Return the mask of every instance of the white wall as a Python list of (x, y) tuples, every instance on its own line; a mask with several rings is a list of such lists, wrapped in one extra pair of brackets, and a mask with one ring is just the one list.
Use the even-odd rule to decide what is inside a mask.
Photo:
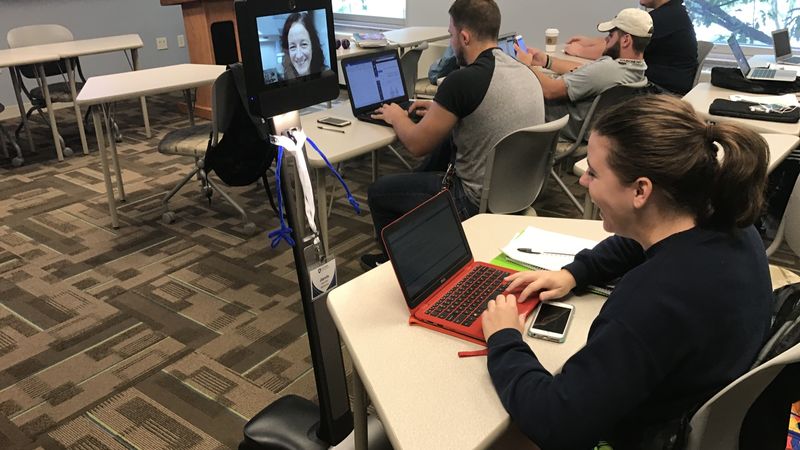
[[(184, 33), (183, 22), (179, 6), (160, 6), (159, 0), (0, 0), (0, 48), (7, 48), (5, 36), (11, 28), (31, 24), (54, 23), (64, 25), (72, 31), (76, 39), (135, 33), (142, 37), (144, 48), (139, 50), (139, 60), (142, 68), (147, 68), (188, 62), (187, 48), (177, 48), (176, 35)], [(86, 77), (129, 70), (127, 61), (121, 51), (109, 54), (83, 57), (80, 62)], [(16, 104), (8, 71), (4, 68), (0, 74), (0, 101), (6, 105), (7, 110), (16, 110)], [(170, 49), (158, 51), (154, 48), (156, 37), (167, 37)]]
[[(638, 7), (638, 0), (496, 0), (501, 10), (502, 17), (501, 32), (514, 31), (523, 35), (528, 46), (540, 48), (544, 46), (544, 29), (551, 27), (559, 28), (561, 34), (560, 39), (577, 34), (599, 35), (596, 30), (597, 23), (612, 18), (620, 10), (627, 7)], [(449, 19), (447, 11), (453, 0), (407, 0), (407, 26), (447, 26)]]

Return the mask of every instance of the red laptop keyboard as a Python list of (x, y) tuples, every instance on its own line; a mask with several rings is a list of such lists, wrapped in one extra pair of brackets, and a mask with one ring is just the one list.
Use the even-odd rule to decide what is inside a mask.
[(502, 281), (509, 273), (491, 267), (483, 266), (475, 266), (469, 273), (426, 311), (427, 314), (452, 322), (467, 326), (472, 325), (486, 308), (488, 301), (494, 299), (506, 289), (509, 284)]

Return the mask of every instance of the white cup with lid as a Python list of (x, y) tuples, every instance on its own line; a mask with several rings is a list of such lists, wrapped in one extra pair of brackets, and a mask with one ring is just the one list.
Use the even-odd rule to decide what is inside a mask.
[(545, 52), (555, 52), (556, 50), (559, 32), (559, 30), (555, 28), (549, 28), (545, 30)]

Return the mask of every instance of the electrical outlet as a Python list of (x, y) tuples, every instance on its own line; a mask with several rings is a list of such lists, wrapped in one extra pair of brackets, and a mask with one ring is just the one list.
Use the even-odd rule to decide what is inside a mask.
[(183, 34), (179, 34), (178, 36), (177, 34), (177, 44), (179, 48), (181, 48), (185, 47), (186, 43), (185, 41), (185, 37)]
[(168, 49), (168, 45), (167, 38), (165, 37), (157, 37), (156, 40), (156, 46), (157, 50), (164, 50)]

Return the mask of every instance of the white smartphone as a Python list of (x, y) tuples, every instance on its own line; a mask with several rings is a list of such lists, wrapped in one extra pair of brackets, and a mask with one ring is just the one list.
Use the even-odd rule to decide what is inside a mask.
[(344, 119), (339, 118), (330, 116), (322, 118), (317, 120), (318, 123), (325, 124), (337, 127), (344, 127), (350, 125), (351, 121)]
[(570, 304), (558, 302), (543, 302), (534, 310), (532, 323), (528, 330), (529, 336), (555, 342), (564, 342), (567, 330), (571, 321), (574, 310), (574, 306)]
[(516, 42), (522, 53), (527, 53), (527, 48), (521, 35), (516, 35), (515, 38)]

